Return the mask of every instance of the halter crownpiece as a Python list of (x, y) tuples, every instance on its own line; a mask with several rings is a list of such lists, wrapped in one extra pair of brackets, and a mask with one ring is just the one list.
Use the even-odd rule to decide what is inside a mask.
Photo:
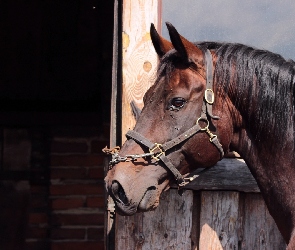
[[(166, 151), (174, 147), (187, 140), (197, 133), (201, 132), (205, 132), (209, 137), (209, 141), (214, 144), (220, 153), (221, 160), (225, 154), (216, 134), (215, 136), (209, 129), (209, 123), (208, 116), (214, 119), (219, 119), (219, 117), (212, 114), (212, 106), (214, 102), (213, 81), (213, 64), (211, 52), (208, 50), (205, 51), (206, 67), (206, 89), (204, 94), (204, 98), (202, 108), (201, 116), (197, 119), (196, 124), (185, 132), (173, 139), (163, 144), (155, 143), (151, 142), (146, 138), (139, 133), (133, 130), (129, 130), (126, 134), (127, 139), (132, 139), (139, 144), (144, 146), (149, 149), (149, 153), (120, 156), (119, 155), (119, 151), (116, 147), (114, 151), (113, 151), (106, 148), (102, 151), (112, 155), (112, 159), (109, 164), (109, 170), (116, 164), (120, 162), (134, 161), (140, 158), (151, 157), (155, 162), (162, 161), (174, 176), (176, 180), (178, 187), (182, 188), (195, 179), (198, 175), (193, 176), (188, 178), (182, 175), (178, 170), (171, 162), (165, 154)], [(205, 123), (205, 125), (201, 126), (201, 123)]]

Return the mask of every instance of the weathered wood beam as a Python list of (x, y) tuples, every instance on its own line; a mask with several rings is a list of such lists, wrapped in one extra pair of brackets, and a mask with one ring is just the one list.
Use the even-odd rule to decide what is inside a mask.
[(132, 249), (149, 250), (178, 249), (191, 249), (192, 218), (193, 202), (193, 195), (191, 190), (182, 195), (184, 196), (179, 196), (177, 190), (169, 190), (171, 191), (164, 192), (161, 197), (160, 206), (154, 211), (147, 212), (128, 217), (121, 218), (117, 224), (117, 245), (116, 249)]
[(130, 103), (132, 102), (141, 109), (143, 108), (143, 97), (145, 93), (154, 82), (158, 61), (157, 55), (153, 47), (149, 32), (151, 23), (154, 23), (156, 27), (160, 27), (159, 10), (161, 1), (155, 0), (144, 1), (142, 0), (123, 0), (123, 12), (122, 53), (122, 74), (123, 78), (122, 89), (122, 142), (126, 141), (125, 134), (129, 129), (133, 129), (135, 122)]
[[(186, 189), (195, 190), (230, 190), (246, 192), (253, 192), (258, 193), (260, 191), (255, 180), (246, 164), (243, 159), (229, 158), (225, 158), (210, 169), (203, 173), (191, 183), (186, 186)], [(198, 169), (193, 173), (197, 174), (204, 169)]]

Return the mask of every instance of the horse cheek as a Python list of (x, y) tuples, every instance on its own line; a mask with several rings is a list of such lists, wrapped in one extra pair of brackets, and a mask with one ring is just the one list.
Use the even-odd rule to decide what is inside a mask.
[(191, 168), (209, 167), (215, 165), (220, 159), (220, 153), (216, 147), (210, 142), (209, 137), (205, 134), (201, 134), (203, 135), (197, 135), (185, 144), (184, 149), (185, 155), (187, 156), (189, 163), (190, 161)]

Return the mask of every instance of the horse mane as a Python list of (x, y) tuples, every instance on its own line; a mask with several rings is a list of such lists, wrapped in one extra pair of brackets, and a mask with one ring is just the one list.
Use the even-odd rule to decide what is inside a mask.
[(229, 43), (204, 42), (196, 45), (203, 49), (214, 49), (217, 56), (217, 64), (216, 62), (214, 81), (217, 85), (217, 89), (231, 98), (234, 104), (241, 113), (246, 121), (246, 126), (253, 129), (250, 131), (255, 135), (255, 139), (261, 141), (266, 137), (273, 142), (281, 141), (287, 138), (294, 138), (294, 130), (293, 126), (294, 118), (294, 86), (295, 64), (292, 60), (287, 61), (280, 55), (265, 50), (261, 50), (241, 44)]

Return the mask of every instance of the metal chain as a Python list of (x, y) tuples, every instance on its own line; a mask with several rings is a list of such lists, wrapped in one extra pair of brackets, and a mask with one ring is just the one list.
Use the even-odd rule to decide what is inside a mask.
[(111, 149), (107, 148), (107, 146), (104, 146), (106, 147), (102, 149), (102, 152), (108, 155), (112, 155), (119, 152), (120, 150), (120, 146), (117, 146)]
[(127, 162), (134, 161), (140, 158), (143, 158), (152, 156), (156, 153), (153, 152), (141, 154), (132, 154), (124, 156), (120, 156), (119, 153), (120, 148), (121, 147), (117, 146), (111, 149), (110, 149), (106, 147), (103, 149), (101, 150), (105, 153), (112, 156), (112, 159), (109, 163), (109, 170), (112, 169), (113, 165), (114, 165), (120, 162)]

